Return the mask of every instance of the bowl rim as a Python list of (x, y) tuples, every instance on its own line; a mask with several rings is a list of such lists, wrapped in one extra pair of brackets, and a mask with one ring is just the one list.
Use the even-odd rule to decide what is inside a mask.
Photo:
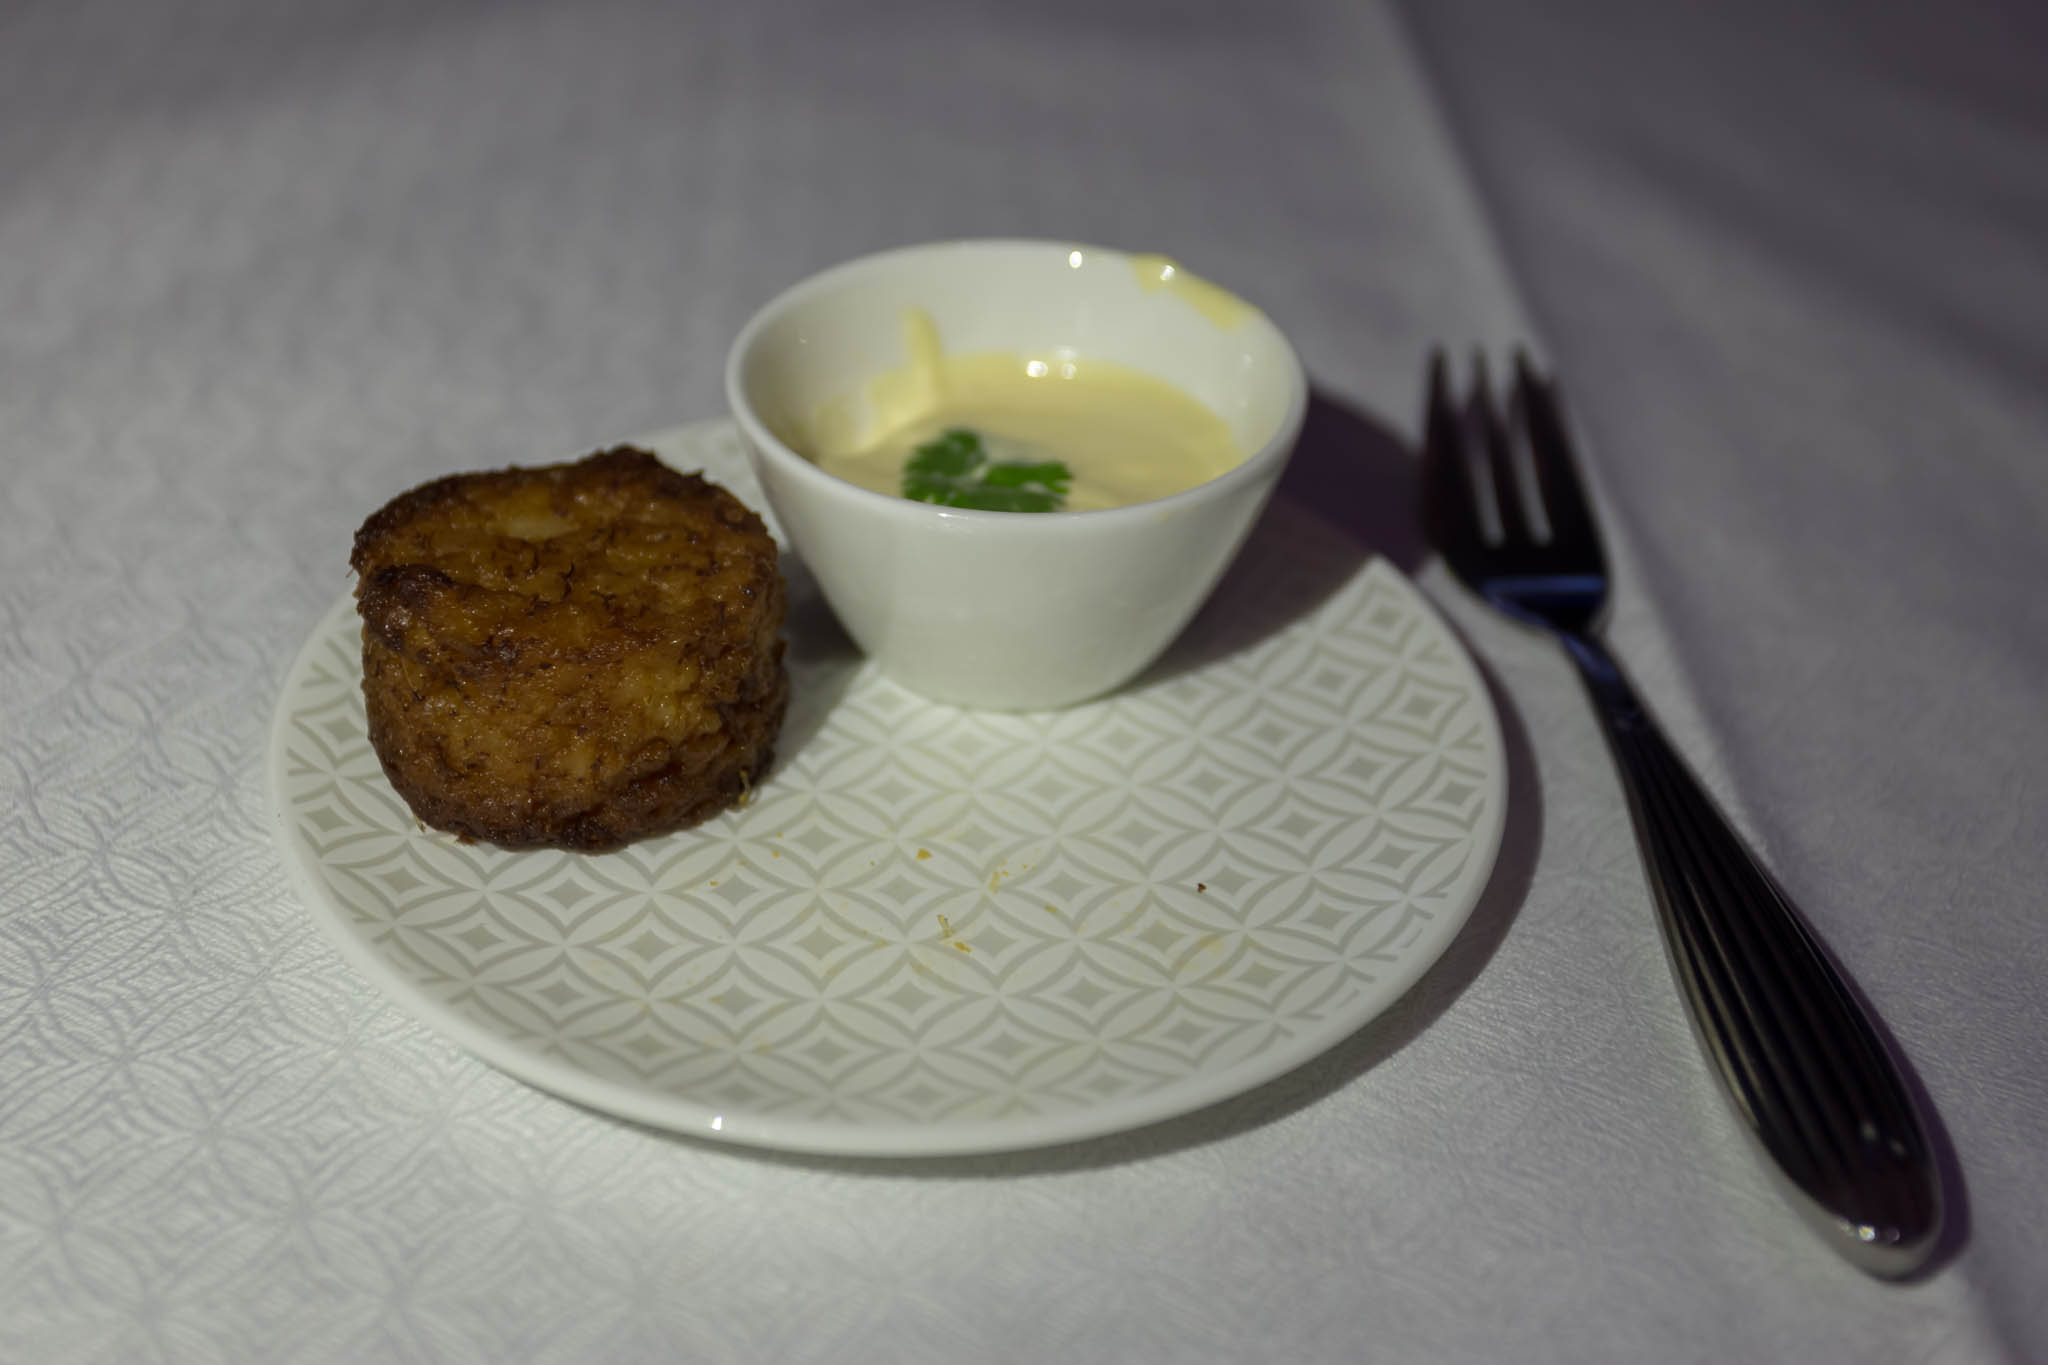
[(781, 316), (842, 280), (902, 257), (1008, 251), (1107, 253), (1129, 260), (1140, 254), (1121, 248), (1055, 238), (994, 237), (945, 239), (897, 246), (851, 258), (804, 277), (775, 294), (750, 317), (728, 348), (724, 379), (728, 409), (747, 437), (748, 450), (828, 497), (850, 497), (873, 513), (909, 523), (935, 526), (951, 523), (1012, 527), (1014, 533), (1035, 534), (1024, 527), (1071, 527), (1079, 523), (1113, 530), (1118, 522), (1154, 521), (1268, 481), (1289, 457), (1306, 416), (1310, 391), (1301, 358), (1286, 333), (1260, 308), (1229, 290), (1249, 311), (1248, 324), (1265, 327), (1286, 363), (1284, 380), (1289, 390), (1280, 422), (1265, 443), (1227, 471), (1179, 492), (1117, 507), (1023, 515), (1011, 512), (949, 507), (880, 492), (832, 475), (773, 435), (746, 398), (740, 377), (758, 337)]

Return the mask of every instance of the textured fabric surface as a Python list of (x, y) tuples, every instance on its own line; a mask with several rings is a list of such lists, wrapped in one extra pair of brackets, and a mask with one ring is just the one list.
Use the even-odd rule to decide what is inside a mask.
[(2048, 43), (2048, 10), (2020, 4), (1631, 7), (1579, 1), (1553, 6), (1417, 5), (1416, 30), (1515, 270), (1568, 374), (1605, 382), (1578, 405), (1684, 683), (1712, 739), (1692, 752), (1713, 765), (1779, 874), (1912, 1055), (1947, 1124), (1968, 1187), (1969, 1244), (1953, 1273), (1980, 1296), (2002, 1349), (2027, 1360), (2048, 1354), (2048, 1198), (2038, 1136), (2048, 1124), (2048, 1015), (2041, 989), (2048, 944), (2040, 891), (2048, 881), (2048, 600), (2040, 589), (2048, 511), (2048, 91), (2038, 74)]
[[(1730, 10), (1645, 20), (1624, 4), (1418, 6), (1406, 21), (1372, 5), (733, 6), (87, 0), (0, 10), (0, 1249), (0, 1358), (28, 1360), (2027, 1360), (2047, 1354), (2042, 1036), (2043, 730), (2044, 341), (2041, 32), (1989, 11), (1936, 20)], [(560, 1103), (486, 1068), (388, 1005), (319, 938), (274, 855), (262, 776), (269, 715), (293, 652), (340, 591), (354, 525), (399, 488), (450, 470), (555, 458), (720, 411), (724, 345), (768, 294), (829, 261), (907, 240), (1045, 234), (1166, 251), (1261, 302), (1297, 341), (1323, 396), (1284, 494), (1373, 542), (1441, 600), (1495, 680), (1511, 761), (1509, 835), (1490, 891), (1447, 957), (1391, 1013), (1290, 1077), (1185, 1120), (1048, 1152), (898, 1164), (773, 1156), (666, 1137)], [(1940, 1274), (1880, 1287), (1829, 1256), (1780, 1204), (1707, 1081), (1668, 980), (1614, 778), (1562, 658), (1470, 606), (1422, 556), (1406, 500), (1424, 351), (1524, 333), (1523, 297), (1579, 400), (1625, 581), (1613, 634), (1647, 693), (1879, 1006), (1941, 1109), (1968, 1182), (1967, 1240)]]

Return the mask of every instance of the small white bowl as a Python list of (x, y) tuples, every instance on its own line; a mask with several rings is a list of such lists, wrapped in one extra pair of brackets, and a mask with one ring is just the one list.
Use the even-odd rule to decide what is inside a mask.
[[(904, 248), (857, 259), (812, 276), (768, 303), (734, 340), (726, 369), (727, 396), (756, 474), (783, 529), (851, 637), (899, 684), (943, 703), (1003, 710), (1055, 708), (1102, 694), (1128, 681), (1153, 661), (1185, 626), (1233, 558), (1280, 476), (1305, 417), (1307, 385), (1295, 350), (1265, 315), (1197, 280), (1162, 289), (1158, 259), (1052, 241), (970, 240)], [(775, 433), (800, 430), (823, 405), (860, 393), (870, 378), (905, 365), (904, 316), (912, 308), (931, 316), (947, 353), (1042, 352), (1062, 347), (1164, 378), (1218, 412), (1249, 456), (1228, 473), (1166, 498), (1108, 510), (1022, 514), (948, 508), (880, 494), (827, 474)]]

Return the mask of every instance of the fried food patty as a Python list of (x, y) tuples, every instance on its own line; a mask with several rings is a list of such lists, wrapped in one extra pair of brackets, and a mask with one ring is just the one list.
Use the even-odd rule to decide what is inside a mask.
[(700, 822), (739, 800), (768, 765), (789, 694), (780, 637), (786, 598), (775, 545), (758, 515), (716, 484), (669, 469), (648, 451), (621, 446), (569, 464), (444, 477), (401, 495), (365, 521), (354, 541), (369, 737), (390, 781), (424, 824), (508, 848), (549, 846), (594, 852)]

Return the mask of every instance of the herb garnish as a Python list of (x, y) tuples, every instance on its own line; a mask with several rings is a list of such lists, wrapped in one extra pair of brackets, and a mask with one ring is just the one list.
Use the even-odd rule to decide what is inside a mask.
[(1021, 512), (1052, 512), (1063, 508), (1072, 477), (1069, 468), (1061, 461), (991, 461), (979, 434), (970, 429), (954, 427), (935, 440), (918, 446), (904, 468), (902, 491), (905, 498), (964, 509)]

